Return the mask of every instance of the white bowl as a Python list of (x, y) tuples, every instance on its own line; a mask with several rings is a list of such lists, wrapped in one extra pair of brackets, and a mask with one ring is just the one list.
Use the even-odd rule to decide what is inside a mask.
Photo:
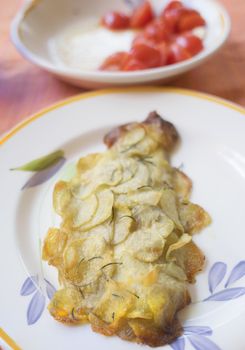
[[(180, 63), (158, 68), (132, 72), (111, 72), (91, 70), (84, 70), (72, 67), (57, 59), (57, 54), (55, 54), (53, 49), (60, 40), (61, 34), (73, 27), (81, 25), (81, 28), (87, 20), (98, 21), (101, 15), (112, 9), (123, 10), (128, 10), (125, 0), (34, 0), (28, 2), (19, 12), (12, 23), (11, 32), (12, 41), (21, 54), (30, 61), (62, 79), (75, 85), (90, 88), (96, 88), (112, 86), (123, 86), (141, 84), (154, 84), (166, 82), (171, 78), (186, 72), (199, 65), (217, 51), (225, 42), (229, 34), (231, 25), (229, 16), (224, 8), (220, 4), (213, 0), (184, 0), (183, 2), (199, 11), (205, 19), (207, 23), (207, 28), (204, 43), (205, 48), (202, 52), (190, 59)], [(151, 0), (156, 11), (158, 11), (166, 4), (166, 0)]]

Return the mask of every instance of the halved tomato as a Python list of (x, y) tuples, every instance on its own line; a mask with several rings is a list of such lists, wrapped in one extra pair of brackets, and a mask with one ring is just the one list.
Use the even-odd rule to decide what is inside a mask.
[(148, 67), (146, 66), (141, 62), (131, 57), (132, 58), (129, 58), (127, 62), (122, 69), (124, 71), (134, 71), (147, 69)]
[(169, 47), (168, 57), (167, 62), (167, 64), (174, 64), (188, 59), (192, 56), (185, 48), (181, 46), (176, 43), (172, 43)]
[(147, 25), (144, 31), (144, 36), (148, 39), (156, 43), (158, 43), (162, 41), (168, 41), (170, 38), (172, 31), (167, 22), (160, 18), (157, 18)]
[(165, 11), (166, 12), (169, 10), (183, 8), (184, 6), (182, 2), (180, 1), (174, 1), (176, 0), (169, 2), (169, 4), (164, 8), (163, 13), (163, 15)]
[(130, 18), (124, 14), (119, 12), (113, 12), (113, 11), (104, 15), (101, 21), (102, 25), (103, 25), (109, 29), (119, 30), (122, 29), (127, 29), (129, 26), (130, 22)]
[(148, 1), (144, 1), (143, 4), (136, 8), (131, 16), (130, 25), (133, 28), (142, 28), (146, 26), (154, 17), (153, 9), (152, 9), (151, 5)]
[(179, 32), (183, 32), (188, 31), (200, 26), (205, 26), (206, 23), (204, 19), (197, 11), (193, 10), (190, 10), (186, 13), (184, 13), (181, 15), (177, 25), (177, 31)]
[(201, 39), (191, 33), (187, 33), (180, 35), (176, 38), (175, 43), (184, 48), (193, 56), (199, 53), (203, 48), (203, 43)]
[(138, 44), (133, 47), (130, 51), (130, 55), (136, 60), (142, 63), (148, 68), (150, 68), (157, 67), (161, 65), (161, 56), (160, 51), (155, 48), (155, 47), (145, 44)]
[(129, 54), (126, 52), (116, 52), (118, 53), (113, 54), (106, 58), (102, 65), (100, 66), (100, 70), (116, 71), (120, 71), (128, 58)]
[(169, 53), (169, 45), (167, 43), (163, 42), (161, 43), (156, 45), (155, 48), (160, 52), (161, 58), (161, 64), (158, 66), (163, 66), (167, 64), (168, 57)]

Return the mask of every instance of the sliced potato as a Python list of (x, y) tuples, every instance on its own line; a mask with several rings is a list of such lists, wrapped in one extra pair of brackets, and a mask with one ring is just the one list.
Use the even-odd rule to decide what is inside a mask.
[(179, 218), (178, 210), (177, 205), (177, 200), (175, 194), (173, 190), (168, 188), (165, 188), (162, 193), (162, 196), (160, 202), (160, 206), (163, 211), (175, 224), (177, 229), (183, 232), (183, 228)]
[(129, 252), (136, 258), (142, 261), (147, 262), (152, 262), (158, 259), (162, 255), (164, 246), (166, 241), (161, 237), (159, 233), (150, 229), (142, 229), (134, 232), (128, 239), (126, 243), (126, 247)]
[(149, 171), (146, 165), (145, 166), (142, 162), (138, 162), (138, 165), (137, 170), (135, 174), (130, 180), (119, 185), (113, 188), (113, 192), (119, 194), (127, 193), (131, 191), (134, 191), (143, 186), (149, 185)]
[(101, 153), (93, 153), (79, 159), (78, 163), (77, 164), (77, 172), (80, 176), (90, 170), (94, 168), (97, 164), (103, 157), (103, 154)]
[(62, 262), (62, 254), (66, 244), (67, 240), (67, 234), (56, 228), (50, 228), (45, 239), (42, 252), (42, 259), (48, 261), (50, 265), (56, 266), (60, 265)]
[(192, 237), (188, 234), (184, 233), (179, 239), (177, 242), (169, 246), (166, 256), (167, 261), (168, 260), (171, 259), (171, 255), (173, 251), (175, 251), (181, 248), (192, 241)]
[(188, 199), (190, 196), (192, 188), (192, 182), (188, 176), (184, 173), (178, 169), (175, 169), (173, 173), (173, 186), (179, 197), (184, 199)]
[(207, 226), (211, 223), (211, 219), (209, 215), (203, 208), (196, 204), (189, 202), (184, 202), (186, 203), (181, 203), (179, 206), (179, 213), (181, 222), (186, 232), (193, 234), (198, 232), (202, 229)]
[(120, 208), (127, 207), (132, 208), (136, 206), (137, 205), (156, 205), (159, 203), (162, 194), (161, 191), (147, 190), (138, 190), (140, 191), (134, 192), (131, 194), (121, 194), (116, 198), (115, 202), (115, 206)]
[(115, 328), (121, 319), (126, 316), (130, 308), (132, 307), (135, 300), (135, 297), (127, 291), (123, 284), (113, 281), (109, 281), (107, 284), (107, 288), (103, 297), (100, 302), (97, 306), (92, 312), (100, 319), (108, 323), (113, 323)]
[(152, 205), (148, 206), (149, 205), (143, 206), (140, 205), (133, 208), (133, 214), (137, 222), (141, 227), (146, 228), (151, 228), (153, 231), (157, 231), (163, 238), (167, 238), (172, 231), (173, 231), (175, 226), (173, 221), (158, 207)]
[(134, 224), (134, 219), (131, 214), (130, 210), (126, 208), (124, 208), (120, 210), (115, 210), (114, 216), (115, 215), (114, 221), (113, 238), (111, 242), (111, 243), (115, 245), (123, 242), (128, 236), (129, 235)]
[(62, 216), (70, 201), (72, 197), (68, 182), (63, 181), (59, 181), (55, 186), (53, 193), (53, 203), (54, 209), (58, 215)]
[(82, 323), (87, 321), (87, 315), (79, 307), (82, 300), (82, 296), (79, 291), (74, 288), (66, 288), (60, 290), (56, 292), (52, 300), (48, 306), (49, 311), (54, 318), (59, 321), (70, 324)]
[(92, 219), (86, 224), (81, 227), (81, 231), (86, 231), (106, 221), (112, 214), (112, 209), (114, 200), (114, 196), (111, 190), (104, 190), (102, 191), (97, 193), (98, 205), (97, 210)]
[[(66, 248), (64, 252), (63, 259), (65, 277), (73, 283), (80, 287), (86, 285), (95, 281), (102, 276), (103, 271), (101, 269), (103, 266), (112, 261), (112, 256), (110, 251), (104, 239), (100, 238), (94, 239), (94, 237), (89, 237), (83, 239), (72, 241)], [(107, 274), (112, 272), (112, 267), (109, 266), (109, 268), (105, 270)]]
[(92, 194), (91, 196), (86, 199), (82, 200), (73, 200), (73, 201), (75, 208), (75, 212), (73, 216), (73, 227), (77, 228), (89, 223), (97, 212), (98, 204), (98, 199), (96, 195)]
[(138, 127), (134, 128), (126, 133), (119, 142), (120, 143), (116, 144), (117, 148), (118, 148), (120, 153), (126, 153), (130, 151), (134, 147), (145, 137), (145, 129), (141, 126), (136, 126)]

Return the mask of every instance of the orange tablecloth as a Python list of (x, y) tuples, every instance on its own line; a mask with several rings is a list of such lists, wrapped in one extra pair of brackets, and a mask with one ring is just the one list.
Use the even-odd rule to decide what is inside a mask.
[[(17, 123), (42, 108), (54, 102), (74, 94), (80, 93), (82, 90), (68, 85), (58, 80), (48, 73), (45, 72), (24, 60), (17, 52), (11, 43), (9, 37), (9, 27), (11, 20), (20, 6), (23, 0), (0, 0), (0, 108), (0, 134), (7, 131)], [(171, 85), (192, 89), (213, 94), (230, 100), (240, 104), (245, 105), (245, 35), (244, 24), (245, 4), (245, 0), (221, 0), (229, 11), (232, 19), (232, 33), (227, 43), (218, 54), (209, 61), (201, 66), (174, 81)]]

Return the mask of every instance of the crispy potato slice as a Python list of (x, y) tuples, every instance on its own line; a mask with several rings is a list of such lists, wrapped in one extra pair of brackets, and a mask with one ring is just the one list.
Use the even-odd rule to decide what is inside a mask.
[(193, 234), (198, 232), (207, 226), (211, 223), (211, 219), (209, 215), (203, 208), (196, 204), (189, 202), (184, 202), (179, 205), (179, 211), (180, 219), (185, 231), (191, 234)]
[(171, 256), (172, 252), (177, 250), (181, 248), (192, 241), (192, 237), (188, 234), (184, 233), (179, 239), (177, 242), (169, 246), (166, 256), (166, 259), (169, 260), (171, 259)]
[[(94, 239), (94, 237), (89, 237), (82, 239), (76, 240), (70, 243), (66, 248), (64, 252), (63, 259), (65, 277), (73, 283), (80, 287), (91, 283), (95, 281), (102, 276), (103, 272), (101, 268), (108, 263), (112, 261), (112, 256), (111, 252), (106, 244), (105, 240), (101, 238)], [(105, 270), (106, 274), (110, 274), (113, 270), (113, 266), (110, 266)]]
[(150, 229), (142, 229), (134, 232), (128, 239), (126, 243), (126, 248), (133, 256), (139, 260), (146, 262), (152, 262), (158, 259), (162, 255), (165, 242), (164, 238), (160, 236), (161, 235), (157, 232)]
[(177, 265), (181, 267), (185, 272), (187, 276), (189, 282), (191, 283), (195, 282), (195, 278), (196, 274), (202, 270), (204, 265), (205, 259), (205, 257), (201, 251), (196, 245), (194, 242), (191, 242), (172, 252), (171, 255), (174, 259)]
[(146, 165), (145, 166), (142, 162), (138, 162), (137, 166), (137, 170), (135, 174), (130, 180), (119, 185), (113, 188), (113, 192), (117, 194), (126, 194), (131, 191), (134, 191), (143, 186), (148, 185), (149, 185), (149, 171)]
[(56, 266), (60, 265), (62, 262), (62, 254), (66, 245), (67, 239), (67, 234), (56, 228), (50, 228), (46, 236), (43, 247), (42, 254), (42, 259), (48, 261), (50, 265)]
[(135, 298), (132, 294), (127, 291), (124, 286), (117, 282), (110, 280), (107, 284), (106, 290), (101, 300), (93, 311), (94, 314), (100, 319), (107, 323), (111, 323), (113, 328), (117, 329), (120, 324), (120, 320), (126, 316), (129, 310), (133, 305)]
[(130, 210), (126, 208), (122, 208), (124, 209), (116, 210), (115, 208), (114, 219), (113, 238), (111, 242), (114, 246), (115, 245), (122, 243), (128, 236), (129, 235), (134, 224), (134, 219), (131, 214)]
[(144, 190), (142, 189), (135, 192), (128, 194), (121, 194), (116, 198), (115, 202), (115, 206), (119, 208), (126, 208), (124, 207), (132, 208), (136, 206), (137, 205), (156, 205), (158, 204), (160, 200), (162, 195), (161, 191), (153, 190)]
[(173, 190), (168, 188), (165, 188), (162, 193), (162, 196), (160, 202), (160, 206), (163, 211), (175, 224), (177, 229), (183, 232), (183, 228), (179, 218), (178, 210), (177, 205), (177, 200), (175, 194)]
[(184, 199), (188, 199), (190, 196), (192, 188), (192, 182), (188, 176), (185, 173), (178, 169), (174, 169), (173, 176), (173, 185), (174, 189), (180, 198)]
[(64, 323), (73, 324), (82, 323), (87, 321), (87, 315), (83, 311), (83, 310), (79, 308), (82, 298), (81, 294), (74, 288), (66, 288), (60, 290), (56, 292), (53, 298), (48, 306), (49, 311), (54, 318), (59, 321)]
[(138, 145), (141, 140), (144, 139), (146, 132), (145, 134), (145, 130), (142, 126), (138, 125), (136, 125), (138, 126), (129, 131), (124, 135), (123, 136), (116, 145), (116, 147), (119, 152), (119, 153), (124, 154), (129, 152)]
[(93, 153), (79, 159), (78, 163), (77, 164), (77, 172), (80, 176), (85, 173), (94, 168), (97, 164), (103, 157), (103, 154), (101, 153)]
[(97, 211), (89, 222), (81, 227), (81, 231), (86, 231), (105, 222), (112, 214), (112, 209), (114, 201), (114, 196), (111, 190), (103, 190), (97, 193), (98, 204)]
[(60, 182), (56, 183), (53, 193), (53, 206), (55, 211), (58, 215), (62, 216), (68, 205), (72, 197), (68, 182), (62, 181), (58, 181)]
[(90, 222), (97, 212), (98, 204), (98, 199), (96, 195), (92, 194), (91, 196), (86, 199), (82, 200), (79, 200), (73, 199), (72, 204), (73, 202), (74, 209), (72, 208), (75, 212), (73, 215), (73, 226), (74, 228), (78, 228)]
[(77, 185), (76, 183), (72, 186), (71, 191), (74, 197), (80, 199), (85, 199), (89, 196), (94, 193), (100, 188), (104, 188), (110, 186), (116, 186), (121, 181), (123, 176), (122, 167), (120, 162), (113, 160), (106, 162), (101, 162), (100, 167), (96, 168), (93, 172), (88, 174), (88, 178), (82, 182), (80, 181)]

